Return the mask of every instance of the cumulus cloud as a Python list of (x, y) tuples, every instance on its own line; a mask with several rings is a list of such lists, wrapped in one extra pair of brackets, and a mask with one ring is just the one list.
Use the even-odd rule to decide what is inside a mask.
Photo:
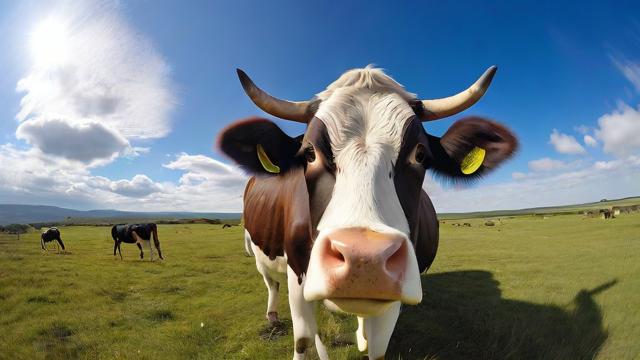
[(117, 194), (136, 198), (143, 197), (156, 192), (160, 191), (164, 188), (145, 175), (137, 174), (131, 180), (123, 179), (115, 181), (112, 181), (106, 178), (99, 178), (94, 180), (97, 187), (102, 187), (103, 189), (107, 189)]
[(560, 169), (565, 168), (567, 165), (562, 161), (549, 158), (541, 158), (541, 159), (530, 161), (528, 165), (531, 171), (548, 171)]
[(104, 159), (110, 160), (129, 147), (129, 143), (120, 133), (98, 121), (71, 121), (59, 119), (51, 119), (38, 118), (28, 120), (20, 124), (16, 132), (16, 138), (24, 140), (45, 153), (79, 161), (84, 163), (91, 164)]
[(491, 184), (480, 183), (474, 186), (460, 189), (444, 188), (436, 184), (431, 180), (427, 180), (424, 187), (431, 198), (437, 211), (442, 212), (461, 212), (506, 209), (513, 209), (582, 203), (592, 201), (597, 201), (602, 198), (619, 198), (628, 196), (637, 195), (640, 182), (640, 156), (630, 156), (623, 159), (590, 163), (583, 163), (581, 168), (567, 170), (553, 175), (541, 176), (537, 174), (513, 173), (512, 177), (519, 181), (503, 182)]
[(553, 145), (554, 149), (558, 152), (562, 154), (582, 154), (586, 153), (585, 149), (578, 143), (575, 137), (565, 134), (559, 132), (554, 128), (550, 137), (549, 143)]
[(583, 140), (586, 145), (590, 147), (595, 147), (598, 145), (597, 140), (593, 137), (589, 135), (584, 135)]
[(603, 144), (603, 152), (620, 157), (628, 155), (640, 150), (640, 111), (629, 106), (623, 103), (619, 103), (618, 109), (609, 114), (604, 115), (598, 119), (599, 128), (595, 132), (596, 136)]
[(72, 5), (68, 3), (51, 10), (50, 15), (39, 23), (31, 36), (33, 62), (29, 72), (18, 83), (16, 89), (23, 95), (16, 118), (21, 122), (16, 135), (43, 152), (90, 164), (100, 159), (110, 161), (118, 154), (124, 155), (136, 153), (130, 142), (135, 140), (157, 138), (167, 135), (170, 130), (170, 114), (176, 103), (171, 84), (169, 66), (147, 38), (135, 30), (119, 15), (117, 4), (111, 4), (86, 2)]

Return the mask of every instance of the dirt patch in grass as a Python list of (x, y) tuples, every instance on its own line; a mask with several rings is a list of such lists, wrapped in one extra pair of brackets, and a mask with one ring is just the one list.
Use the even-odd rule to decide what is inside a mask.
[(184, 288), (180, 286), (172, 286), (162, 290), (162, 292), (169, 294), (178, 294), (185, 290), (184, 289)]
[(126, 292), (113, 290), (105, 289), (96, 292), (97, 295), (101, 296), (105, 296), (109, 297), (112, 301), (117, 302), (121, 302), (125, 300), (128, 295)]
[(291, 321), (287, 319), (282, 319), (282, 320), (270, 323), (268, 323), (259, 330), (258, 335), (260, 339), (267, 341), (272, 341), (277, 339), (288, 334), (288, 330), (292, 325)]
[(34, 296), (30, 297), (27, 299), (27, 303), (31, 303), (48, 304), (54, 304), (57, 302), (56, 301), (46, 296), (38, 295), (39, 296)]
[(33, 345), (36, 351), (43, 352), (45, 353), (45, 359), (71, 359), (80, 358), (82, 352), (85, 347), (83, 344), (79, 343), (73, 339), (74, 330), (67, 325), (61, 322), (55, 322), (40, 330), (33, 341)]
[(156, 310), (150, 313), (147, 317), (147, 319), (156, 322), (163, 322), (170, 321), (175, 319), (175, 315), (169, 310), (163, 309), (165, 310)]

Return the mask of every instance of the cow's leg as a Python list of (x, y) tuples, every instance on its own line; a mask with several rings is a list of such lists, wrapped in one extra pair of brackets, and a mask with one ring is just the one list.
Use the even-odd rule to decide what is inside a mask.
[(140, 259), (142, 260), (144, 255), (143, 254), (143, 248), (141, 243), (139, 242), (136, 243), (136, 244), (140, 251)]
[(383, 359), (387, 349), (389, 341), (395, 327), (400, 311), (400, 301), (392, 303), (385, 312), (378, 316), (365, 318), (363, 321), (363, 326), (364, 334), (368, 348), (368, 355), (369, 359)]
[(57, 238), (56, 240), (62, 249), (63, 253), (65, 251), (65, 247), (63, 241), (62, 242), (61, 238)]
[(152, 231), (152, 235), (154, 243), (155, 246), (158, 252), (158, 255), (161, 260), (164, 260), (160, 247), (160, 244), (157, 232), (157, 226), (156, 228), (154, 224), (154, 227)]
[(118, 242), (118, 252), (121, 258), (122, 261), (123, 258), (121, 252), (121, 242)]
[(153, 248), (151, 243), (151, 239), (147, 240), (144, 240), (148, 245), (150, 253), (150, 261), (154, 261), (154, 255)]
[(317, 326), (315, 316), (315, 302), (309, 302), (304, 299), (303, 294), (303, 286), (298, 283), (298, 277), (290, 267), (287, 267), (287, 274), (289, 298), (290, 307), (293, 326), (294, 344), (294, 354), (293, 359), (304, 359), (316, 336), (317, 332)]
[(270, 323), (278, 322), (278, 313), (277, 309), (279, 300), (279, 283), (271, 278), (267, 275), (263, 273), (263, 278), (266, 285), (268, 289), (268, 302), (267, 313), (266, 317)]
[(363, 318), (359, 316), (357, 318), (358, 323), (358, 327), (356, 331), (357, 346), (359, 351), (364, 353), (367, 349), (367, 341), (366, 337), (364, 333), (364, 318)]
[(152, 252), (150, 240), (144, 240), (134, 231), (132, 231), (132, 235), (135, 240), (137, 245), (140, 250), (140, 258), (143, 259), (143, 248), (142, 243), (144, 242), (148, 243), (150, 251), (151, 251), (151, 261), (153, 261), (153, 252)]

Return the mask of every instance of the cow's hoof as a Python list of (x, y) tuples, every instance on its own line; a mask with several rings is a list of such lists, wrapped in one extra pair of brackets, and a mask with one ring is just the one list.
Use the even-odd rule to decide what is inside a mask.
[(278, 315), (278, 313), (276, 312), (269, 312), (267, 315), (267, 319), (269, 322), (270, 323), (279, 322)]

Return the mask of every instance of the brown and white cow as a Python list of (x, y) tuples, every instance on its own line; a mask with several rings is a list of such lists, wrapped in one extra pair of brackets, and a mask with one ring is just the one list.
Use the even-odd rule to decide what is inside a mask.
[(500, 124), (476, 117), (459, 120), (441, 138), (427, 134), (422, 123), (459, 113), (474, 104), (486, 91), (496, 71), (492, 66), (468, 89), (451, 97), (433, 100), (419, 100), (379, 69), (367, 67), (348, 71), (310, 101), (292, 102), (275, 98), (258, 88), (242, 70), (237, 72), (247, 94), (258, 107), (274, 116), (308, 124), (304, 135), (292, 139), (270, 120), (254, 118), (232, 124), (220, 134), (219, 143), (220, 149), (253, 176), (247, 184), (244, 196), (245, 243), (255, 256), (257, 268), (263, 276), (269, 292), (267, 318), (271, 321), (277, 320), (278, 285), (287, 281), (295, 344), (294, 359), (303, 358), (314, 341), (320, 358), (327, 358), (326, 350), (317, 334), (314, 305), (320, 301), (331, 310), (354, 314), (358, 316), (357, 347), (372, 359), (383, 358), (402, 304), (418, 304), (424, 296), (419, 275), (428, 269), (435, 257), (438, 244), (438, 223), (433, 205), (422, 187), (426, 170), (430, 169), (445, 178), (457, 181), (473, 180), (493, 169), (514, 153), (518, 142), (511, 132)]

